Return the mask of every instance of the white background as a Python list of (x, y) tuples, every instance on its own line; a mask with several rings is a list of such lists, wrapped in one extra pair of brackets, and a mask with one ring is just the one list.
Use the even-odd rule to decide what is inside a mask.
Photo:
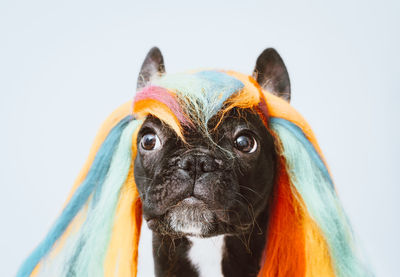
[[(96, 131), (108, 114), (121, 104), (133, 97), (139, 68), (147, 51), (156, 44), (164, 53), (167, 71), (173, 72), (202, 67), (232, 69), (251, 74), (257, 57), (265, 47), (275, 47), (286, 62), (292, 83), (292, 103), (306, 118), (314, 129), (334, 177), (338, 191), (373, 268), (378, 276), (398, 276), (399, 249), (400, 245), (399, 203), (400, 191), (397, 176), (399, 172), (399, 113), (400, 11), (398, 1), (216, 1), (86, 1), (2, 0), (0, 4), (0, 240), (0, 276), (13, 276), (21, 262), (43, 237), (56, 217), (76, 176), (85, 160)], [(141, 255), (145, 255), (139, 276), (152, 276), (150, 236), (147, 232), (143, 238)]]

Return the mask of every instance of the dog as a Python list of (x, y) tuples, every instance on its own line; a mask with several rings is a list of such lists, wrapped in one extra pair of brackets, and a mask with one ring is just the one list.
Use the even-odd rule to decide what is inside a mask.
[[(233, 110), (222, 118), (212, 118), (209, 123), (211, 139), (205, 138), (203, 133), (195, 128), (186, 130), (184, 142), (158, 118), (151, 116), (144, 121), (138, 136), (138, 154), (135, 161), (135, 179), (143, 205), (143, 215), (153, 233), (153, 246), (156, 276), (225, 276), (256, 276), (259, 271), (262, 252), (265, 245), (270, 195), (274, 184), (277, 157), (273, 138), (259, 117), (251, 109), (241, 111)], [(254, 74), (258, 82), (287, 100), (290, 99), (290, 85), (287, 70), (278, 53), (272, 49), (268, 49), (258, 58)], [(143, 64), (138, 83), (138, 91), (154, 77), (164, 73), (163, 57), (158, 49), (154, 48), (148, 55)], [(211, 271), (209, 264), (201, 263), (200, 258), (192, 251), (196, 247), (207, 249), (208, 239), (219, 245), (220, 250), (212, 246), (213, 251), (221, 251), (215, 257), (210, 253), (198, 253), (201, 255), (210, 255), (218, 261), (215, 271)], [(216, 236), (220, 242), (210, 239)]]
[(111, 114), (100, 130), (88, 160), (75, 185), (61, 214), (45, 238), (26, 260), (18, 271), (17, 276), (136, 276), (141, 223), (143, 217), (153, 234), (153, 253), (156, 276), (195, 277), (213, 276), (244, 277), (250, 276), (269, 277), (300, 276), (372, 276), (356, 248), (351, 228), (336, 193), (331, 176), (315, 137), (307, 123), (289, 103), (291, 96), (290, 82), (286, 66), (277, 51), (271, 48), (264, 50), (258, 58), (252, 76), (231, 71), (211, 70), (194, 71), (178, 74), (166, 74), (162, 53), (155, 47), (150, 50), (143, 63), (139, 74), (133, 106), (130, 100)]

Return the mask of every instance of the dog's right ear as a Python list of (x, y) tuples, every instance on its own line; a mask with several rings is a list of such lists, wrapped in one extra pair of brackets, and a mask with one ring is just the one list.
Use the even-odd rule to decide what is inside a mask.
[(153, 47), (148, 53), (143, 63), (138, 77), (137, 84), (137, 90), (139, 90), (146, 86), (151, 80), (151, 79), (155, 77), (159, 77), (165, 73), (165, 69), (163, 57), (158, 47)]

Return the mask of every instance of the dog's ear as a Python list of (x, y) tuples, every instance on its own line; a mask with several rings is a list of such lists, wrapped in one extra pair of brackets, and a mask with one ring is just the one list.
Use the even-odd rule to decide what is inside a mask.
[(285, 65), (282, 59), (276, 50), (272, 48), (268, 48), (263, 51), (256, 61), (256, 65), (253, 74), (253, 76), (262, 87), (272, 93), (284, 99), (289, 102), (291, 97), (290, 84), (289, 76)]
[(158, 47), (154, 47), (152, 48), (151, 48), (146, 57), (143, 63), (138, 77), (137, 84), (137, 90), (139, 90), (144, 87), (150, 82), (153, 77), (158, 76), (158, 77), (164, 74), (165, 73), (165, 69), (163, 57), (159, 48)]

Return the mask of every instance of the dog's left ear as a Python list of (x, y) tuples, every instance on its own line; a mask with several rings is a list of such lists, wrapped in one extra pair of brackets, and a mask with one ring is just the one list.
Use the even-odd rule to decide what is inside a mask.
[(289, 102), (291, 97), (290, 82), (288, 73), (285, 65), (282, 59), (276, 50), (272, 48), (267, 48), (269, 49), (265, 49), (257, 59), (255, 68), (253, 72), (253, 76), (262, 87), (272, 93), (284, 99)]
[(148, 53), (143, 63), (138, 77), (137, 84), (137, 90), (139, 90), (147, 85), (151, 80), (153, 78), (156, 76), (160, 76), (164, 74), (165, 72), (165, 67), (163, 57), (159, 48), (157, 47), (153, 47)]

